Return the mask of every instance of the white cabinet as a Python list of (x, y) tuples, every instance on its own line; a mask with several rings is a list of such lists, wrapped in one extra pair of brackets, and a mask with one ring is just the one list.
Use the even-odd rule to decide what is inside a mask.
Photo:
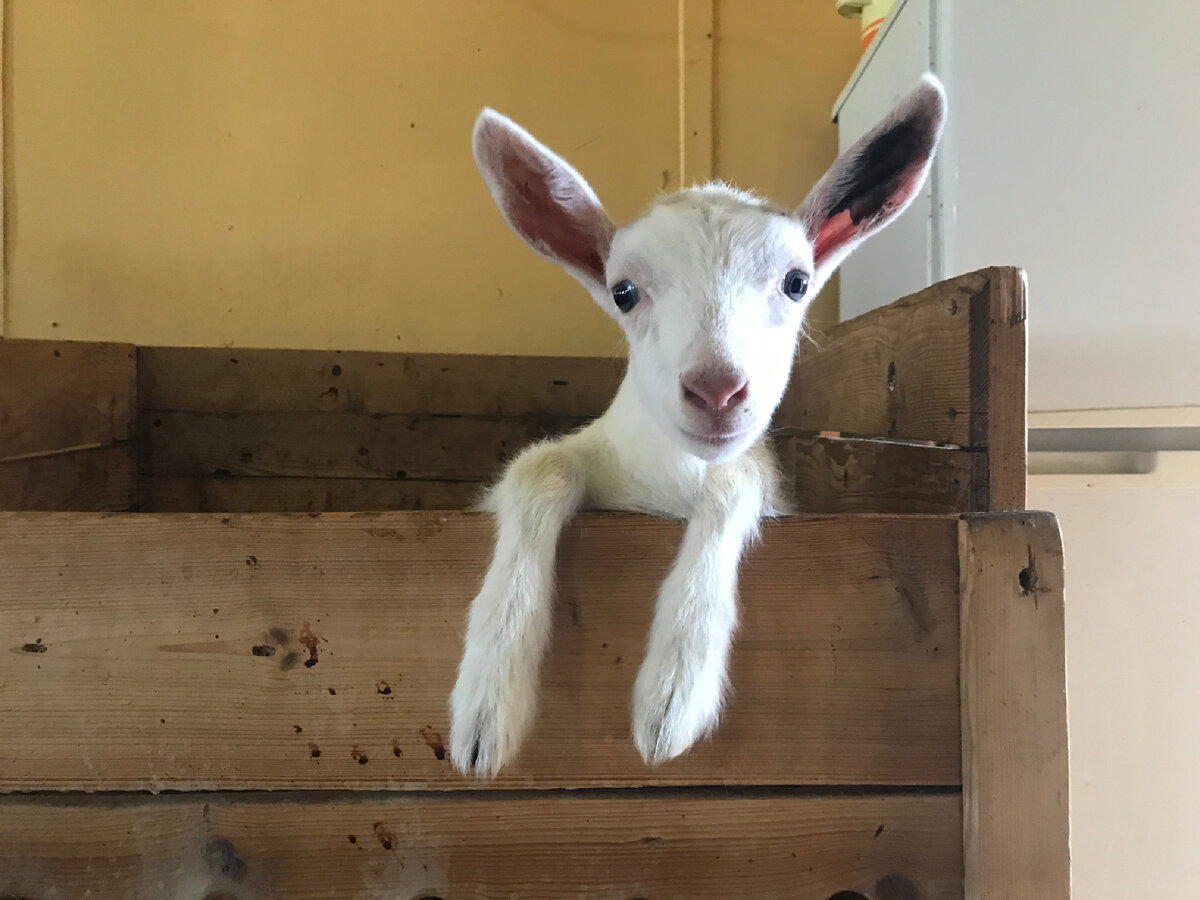
[[(936, 160), (934, 172), (908, 210), (888, 227), (858, 248), (840, 268), (840, 308), (843, 321), (920, 289), (945, 276), (943, 268), (933, 260), (941, 243), (932, 232), (939, 219), (933, 215), (938, 176)], [(869, 56), (858, 66), (835, 108), (840, 153), (846, 150), (875, 124), (915, 85), (922, 74), (935, 69), (932, 58), (933, 29), (930, 0), (901, 0), (871, 47)]]

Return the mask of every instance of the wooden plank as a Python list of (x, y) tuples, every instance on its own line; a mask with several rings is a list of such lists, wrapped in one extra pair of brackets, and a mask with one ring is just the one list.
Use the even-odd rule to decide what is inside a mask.
[[(973, 339), (972, 324), (988, 323), (997, 282), (1010, 287), (1016, 269), (986, 269), (941, 282), (895, 303), (839, 325), (817, 346), (805, 344), (800, 349), (790, 387), (776, 416), (776, 424), (817, 431), (837, 431), (853, 436), (873, 436), (984, 448), (988, 435), (997, 435), (988, 429), (986, 378), (997, 378), (997, 396), (1015, 396), (1011, 384), (1024, 375), (1022, 340), (1020, 368), (1004, 368), (1015, 364), (1011, 353), (1002, 354), (1005, 363), (987, 369), (983, 383), (971, 375), (978, 372), (979, 343)], [(997, 423), (998, 430), (1012, 426), (1006, 421)]]
[[(972, 511), (972, 473), (978, 453), (942, 448), (786, 434), (775, 437), (782, 470), (799, 509), (806, 512), (946, 513)], [(489, 476), (498, 475), (505, 452), (497, 451), (491, 464), (485, 459), (467, 472), (480, 478), (476, 481), (438, 481), (382, 478), (260, 477), (146, 474), (140, 480), (140, 510), (149, 512), (198, 511), (352, 511), (422, 509), (465, 509), (478, 499)], [(174, 446), (191, 453), (202, 447), (207, 437), (189, 441), (181, 434), (194, 423), (186, 415), (180, 420), (186, 424), (168, 437)], [(389, 454), (405, 451), (406, 447), (375, 436), (370, 444)], [(208, 463), (240, 464), (238, 452), (224, 451), (219, 458), (209, 457)], [(440, 465), (447, 457), (433, 450), (422, 461), (427, 466)], [(460, 476), (464, 468), (457, 463), (439, 474)], [(449, 420), (467, 430), (480, 419)], [(294, 436), (305, 441), (309, 433), (300, 427)], [(263, 433), (277, 439), (279, 431), (264, 429)], [(161, 460), (152, 450), (141, 458)], [(231, 419), (214, 419), (220, 428)], [(282, 453), (271, 457), (278, 465)], [(172, 465), (182, 465), (176, 456)]]
[[(454, 773), (444, 754), (448, 698), (458, 662), (465, 614), (492, 550), (491, 521), (478, 513), (400, 513), (310, 515), (0, 514), (0, 599), (13, 652), (0, 655), (0, 790), (478, 787)], [(741, 577), (742, 623), (730, 668), (733, 692), (717, 737), (661, 769), (645, 768), (629, 738), (629, 702), (657, 591), (679, 543), (680, 524), (632, 515), (581, 516), (561, 540), (555, 633), (545, 666), (539, 720), (519, 759), (495, 784), (522, 787), (653, 784), (957, 784), (960, 773), (956, 521), (953, 517), (797, 517), (768, 524)]]
[(798, 510), (816, 513), (947, 513), (973, 511), (972, 480), (977, 452), (945, 448), (783, 433), (774, 435), (781, 467)]
[(529, 357), (324, 351), (139, 347), (139, 405), (142, 409), (223, 412), (275, 411), (417, 415), (540, 416), (596, 417), (607, 408), (624, 373), (624, 361), (590, 358)]
[(471, 508), (483, 494), (484, 482), (448, 481), (389, 480), (376, 478), (210, 477), (186, 477), (150, 475), (139, 478), (139, 509), (143, 512), (299, 512), (413, 510), (457, 510)]
[[(797, 509), (810, 513), (948, 513), (974, 511), (971, 481), (978, 453), (944, 448), (789, 434), (774, 436), (780, 464)], [(297, 512), (435, 509), (449, 510), (470, 508), (480, 497), (486, 482), (401, 480), (374, 478), (179, 476), (149, 474), (140, 479), (140, 509), (145, 512)]]
[(1068, 775), (1062, 546), (1057, 523), (1050, 514), (1022, 512), (1003, 515), (965, 516), (960, 524), (962, 715), (966, 897), (971, 898), (1038, 898), (1065, 900), (1070, 894)]
[(132, 345), (96, 343), (0, 339), (0, 457), (0, 461), (102, 445), (131, 438), (135, 377)]
[(133, 443), (123, 442), (100, 447), (57, 454), (0, 462), (0, 510), (128, 511), (134, 508), (134, 468)]
[(102, 800), (83, 798), (44, 803), (15, 798), (0, 804), (0, 891), (10, 897), (117, 897), (135, 900), (186, 897), (298, 900), (331, 898), (588, 898), (679, 897), (827, 898), (846, 890), (882, 899), (949, 900), (963, 896), (958, 795), (720, 797), (670, 794), (554, 794), (495, 798), (425, 796), (374, 800), (355, 797), (227, 795)]
[(975, 302), (971, 308), (971, 392), (974, 399), (972, 409), (986, 409), (986, 415), (973, 415), (971, 419), (971, 444), (988, 448), (987, 455), (979, 458), (984, 470), (979, 472), (976, 485), (976, 509), (1020, 510), (1025, 508), (1027, 472), (1026, 402), (1027, 382), (1026, 323), (1027, 314), (1025, 273), (1020, 269), (998, 268), (990, 270), (990, 288), (984, 301)]
[(497, 476), (504, 461), (529, 444), (553, 434), (563, 434), (579, 426), (581, 420), (570, 418), (503, 418), (274, 412), (234, 413), (204, 413), (145, 410), (139, 436), (139, 469), (142, 474), (185, 476), (263, 476), (484, 481)]

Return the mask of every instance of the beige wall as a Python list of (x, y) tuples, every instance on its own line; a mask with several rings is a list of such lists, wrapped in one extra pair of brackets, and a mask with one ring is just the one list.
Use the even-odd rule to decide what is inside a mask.
[[(500, 223), (471, 165), (467, 135), (476, 110), (488, 103), (517, 118), (582, 169), (617, 220), (633, 216), (662, 186), (679, 186), (681, 132), (714, 146), (715, 174), (795, 203), (833, 156), (836, 140), (828, 109), (856, 60), (856, 30), (825, 0), (790, 2), (663, 0), (605, 0), (586, 4), (501, 0), (443, 0), (439, 2), (292, 0), (10, 0), (6, 8), (7, 335), (145, 343), (583, 355), (620, 352), (620, 334), (567, 277), (522, 248)], [(687, 120), (680, 126), (680, 11), (690, 24)], [(714, 81), (698, 81), (695, 57), (706, 75), (705, 34), (694, 31), (711, 14), (715, 20)]]

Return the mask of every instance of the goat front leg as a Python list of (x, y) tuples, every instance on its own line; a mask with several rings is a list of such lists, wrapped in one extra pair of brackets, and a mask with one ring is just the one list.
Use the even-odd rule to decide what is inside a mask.
[(463, 656), (451, 698), (450, 759), (459, 770), (493, 777), (515, 754), (534, 721), (540, 664), (550, 631), (556, 546), (562, 529), (578, 509), (584, 496), (585, 481), (582, 467), (562, 442), (532, 446), (515, 459), (490, 495), (487, 507), (495, 516), (497, 533), (493, 558), (469, 613)]
[(636, 746), (646, 763), (659, 764), (684, 752), (716, 726), (726, 686), (726, 663), (737, 619), (736, 598), (737, 569), (745, 545), (756, 535), (767, 489), (761, 473), (748, 461), (712, 469), (688, 524), (680, 552), (661, 588), (645, 658), (634, 687), (633, 734)]

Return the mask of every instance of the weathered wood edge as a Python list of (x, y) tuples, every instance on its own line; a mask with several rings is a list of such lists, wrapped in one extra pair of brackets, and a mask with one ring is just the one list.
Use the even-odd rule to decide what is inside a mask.
[(970, 445), (986, 450), (977, 459), (973, 480), (971, 508), (975, 510), (1022, 510), (1026, 504), (1027, 286), (1024, 270), (1012, 267), (996, 267), (985, 270), (987, 287), (972, 298), (969, 313), (970, 343)]
[(1064, 900), (1070, 896), (1068, 745), (1066, 699), (1063, 561), (1060, 531), (1052, 513), (1024, 512), (962, 516), (959, 525), (960, 577), (960, 671), (965, 882), (967, 900), (1027, 899)]
[(851, 889), (877, 897), (952, 900), (961, 896), (958, 796), (903, 793), (836, 794), (588, 791), (544, 794), (384, 796), (327, 792), (44, 798), (16, 797), (0, 799), (0, 893), (7, 897), (160, 899), (165, 897), (246, 898), (407, 898), (518, 897), (542, 900), (565, 897), (683, 897), (826, 898)]

